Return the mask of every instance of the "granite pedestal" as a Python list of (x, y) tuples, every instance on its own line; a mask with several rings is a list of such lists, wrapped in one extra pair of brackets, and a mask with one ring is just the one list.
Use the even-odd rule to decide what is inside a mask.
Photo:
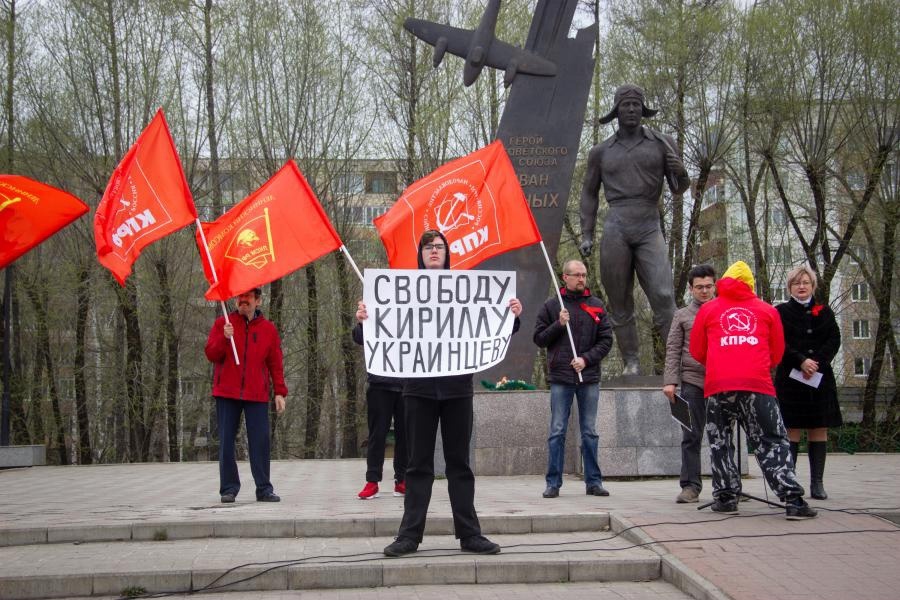
[[(668, 476), (679, 477), (681, 465), (681, 428), (671, 417), (668, 402), (661, 392), (661, 387), (612, 387), (605, 381), (601, 386), (597, 420), (599, 439), (599, 461), (604, 477)], [(547, 463), (547, 439), (550, 409), (548, 389), (535, 391), (479, 392), (474, 397), (474, 428), (470, 454), (475, 475), (545, 475)], [(573, 402), (567, 435), (565, 473), (582, 473), (578, 430), (577, 402)], [(435, 457), (435, 472), (443, 475), (444, 465), (439, 434)], [(705, 439), (701, 454), (703, 474), (709, 475), (709, 452)], [(746, 438), (742, 442), (740, 460), (743, 474), (748, 472)]]
[(0, 446), (0, 468), (26, 467), (44, 465), (46, 464), (46, 447), (43, 445), (25, 445), (21, 446)]

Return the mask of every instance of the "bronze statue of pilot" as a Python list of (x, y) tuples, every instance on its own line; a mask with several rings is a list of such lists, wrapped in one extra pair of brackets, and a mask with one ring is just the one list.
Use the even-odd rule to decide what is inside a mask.
[(618, 128), (612, 136), (592, 148), (589, 154), (580, 204), (580, 216), (582, 235), (581, 252), (585, 257), (591, 254), (601, 184), (609, 206), (600, 241), (600, 277), (608, 299), (608, 310), (624, 365), (623, 375), (637, 375), (639, 365), (637, 331), (634, 314), (633, 290), (635, 274), (650, 303), (654, 324), (663, 339), (667, 337), (675, 307), (672, 271), (660, 225), (658, 205), (664, 180), (674, 194), (683, 193), (690, 186), (690, 179), (676, 149), (676, 143), (671, 137), (641, 125), (641, 117), (652, 117), (657, 111), (647, 107), (642, 87), (627, 83), (616, 89), (613, 109), (599, 121), (606, 124), (617, 118)]

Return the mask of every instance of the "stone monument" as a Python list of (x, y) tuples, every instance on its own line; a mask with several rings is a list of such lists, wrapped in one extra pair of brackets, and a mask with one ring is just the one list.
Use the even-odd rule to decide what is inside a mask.
[[(404, 27), (435, 46), (435, 66), (447, 51), (465, 57), (464, 82), (469, 85), (485, 65), (505, 69), (504, 82), (512, 87), (495, 137), (504, 143), (532, 211), (550, 258), (557, 252), (575, 166), (594, 66), (593, 52), (598, 24), (579, 30), (574, 38), (568, 38), (578, 0), (541, 0), (537, 3), (525, 47), (522, 51), (492, 38), (500, 1), (490, 0), (477, 29), (455, 38), (448, 27), (414, 19), (408, 19)], [(504, 362), (478, 377), (495, 381), (502, 376), (530, 381), (537, 349), (531, 336), (537, 311), (559, 279), (550, 277), (540, 246), (534, 245), (484, 261), (478, 268), (517, 271), (517, 294), (525, 307), (521, 334), (513, 336)]]

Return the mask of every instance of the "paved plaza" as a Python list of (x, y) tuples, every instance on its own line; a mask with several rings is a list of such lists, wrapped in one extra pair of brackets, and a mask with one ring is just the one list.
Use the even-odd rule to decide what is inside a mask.
[[(358, 582), (341, 590), (303, 590), (304, 599), (465, 598), (502, 600), (562, 594), (566, 598), (678, 599), (898, 598), (900, 587), (900, 455), (829, 455), (826, 476), (827, 501), (809, 501), (821, 511), (819, 519), (788, 523), (780, 511), (755, 501), (743, 502), (740, 516), (726, 517), (673, 502), (679, 490), (676, 478), (605, 481), (610, 497), (585, 496), (582, 482), (567, 476), (558, 499), (542, 499), (543, 479), (539, 476), (476, 478), (476, 505), (486, 533), (505, 547), (501, 556), (472, 559), (461, 555), (452, 537), (445, 480), (436, 481), (425, 540), (418, 554), (395, 563), (378, 555), (396, 530), (403, 503), (388, 492), (371, 502), (356, 499), (366, 468), (363, 460), (277, 461), (272, 463), (272, 481), (283, 500), (280, 504), (255, 503), (248, 463), (239, 464), (246, 486), (233, 506), (218, 502), (218, 471), (216, 463), (151, 464), (13, 469), (0, 472), (0, 598), (19, 597), (11, 581), (53, 575), (60, 577), (140, 568), (170, 569), (166, 577), (174, 577), (184, 560), (196, 572), (228, 568), (251, 561), (288, 560), (298, 555), (341, 556), (364, 553), (381, 565), (376, 585)], [(625, 581), (584, 581), (574, 575), (577, 562), (604, 553), (630, 565), (633, 574)], [(399, 570), (389, 579), (389, 567), (424, 565), (427, 560), (447, 581), (422, 580), (420, 585), (405, 585)], [(544, 569), (562, 568), (561, 582), (528, 585), (529, 561), (545, 561)], [(296, 598), (299, 591), (283, 591), (274, 582), (270, 592), (250, 591), (204, 596), (211, 598)], [(744, 491), (765, 498), (767, 489), (753, 459)], [(801, 455), (798, 475), (803, 483), (809, 479), (806, 456)], [(661, 576), (642, 574), (651, 555)], [(490, 581), (509, 582), (514, 570), (521, 570), (522, 583), (486, 584)], [(118, 582), (110, 580), (110, 594), (119, 593)], [(708, 479), (700, 499), (710, 500)], [(99, 595), (97, 581), (85, 594)], [(465, 569), (474, 569), (478, 575), (466, 580)], [(73, 583), (72, 596), (82, 595)], [(459, 571), (458, 581), (446, 574)]]

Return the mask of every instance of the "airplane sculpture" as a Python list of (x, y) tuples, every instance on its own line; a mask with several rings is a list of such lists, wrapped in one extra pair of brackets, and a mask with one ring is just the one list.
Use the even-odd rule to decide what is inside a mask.
[(519, 48), (495, 38), (495, 30), (500, 7), (500, 0), (489, 0), (488, 4), (476, 30), (463, 29), (414, 18), (407, 18), (403, 25), (406, 30), (434, 47), (433, 66), (437, 68), (447, 51), (466, 60), (463, 75), (464, 86), (469, 86), (476, 80), (485, 66), (504, 70), (504, 86), (509, 87), (518, 73), (541, 76), (556, 76), (556, 64), (529, 51)]

